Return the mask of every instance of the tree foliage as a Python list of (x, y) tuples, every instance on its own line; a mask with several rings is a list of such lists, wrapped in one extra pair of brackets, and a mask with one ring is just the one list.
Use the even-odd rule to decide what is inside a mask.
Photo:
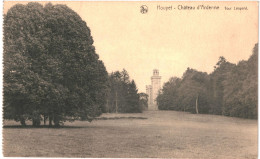
[(247, 61), (241, 61), (237, 64), (229, 63), (222, 55), (214, 68), (214, 71), (210, 74), (205, 73), (192, 69), (188, 68), (181, 78), (174, 77), (164, 84), (162, 91), (157, 98), (159, 109), (164, 110), (169, 110), (186, 111), (194, 113), (196, 112), (196, 102), (197, 104), (199, 113), (206, 113), (247, 118), (257, 118), (257, 110), (258, 96), (257, 92), (258, 84), (258, 44), (256, 44), (253, 50), (253, 53)]
[(144, 110), (148, 110), (148, 95), (145, 93), (139, 93), (140, 103), (141, 109)]
[(186, 111), (194, 113), (196, 112), (196, 101), (198, 102), (199, 108), (199, 112), (202, 113), (207, 113), (208, 111), (206, 105), (208, 105), (208, 99), (204, 96), (206, 96), (208, 90), (207, 87), (209, 81), (207, 73), (198, 72), (197, 70), (192, 69), (188, 68), (181, 79), (176, 77), (171, 78), (163, 87), (162, 91), (157, 98), (158, 104), (159, 109), (163, 109), (165, 110), (169, 109), (171, 110)]
[(25, 120), (29, 119), (33, 120), (34, 125), (38, 125), (43, 116), (49, 118), (49, 124), (52, 125), (52, 121), (57, 126), (67, 118), (78, 118), (90, 120), (101, 113), (101, 108), (105, 103), (104, 99), (107, 82), (107, 73), (103, 63), (96, 54), (90, 30), (78, 14), (65, 5), (53, 5), (50, 3), (44, 6), (37, 3), (29, 3), (25, 5), (18, 4), (12, 7), (4, 17), (4, 117), (8, 119), (14, 119), (24, 124)]
[(122, 72), (119, 71), (113, 72), (109, 75), (109, 87), (108, 91), (106, 107), (104, 108), (104, 112), (111, 112), (130, 113), (138, 113), (142, 112), (143, 108), (141, 104), (141, 99), (138, 93), (134, 80), (130, 80), (130, 78), (128, 73), (124, 68)]

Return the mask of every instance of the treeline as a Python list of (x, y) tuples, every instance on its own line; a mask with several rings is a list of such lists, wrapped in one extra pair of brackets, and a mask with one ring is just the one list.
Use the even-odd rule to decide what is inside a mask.
[(147, 107), (147, 98), (143, 93), (139, 94), (135, 84), (134, 80), (130, 80), (130, 78), (128, 73), (124, 68), (122, 72), (118, 71), (110, 73), (108, 79), (109, 85), (107, 93), (106, 105), (103, 109), (103, 112), (116, 113), (118, 112), (123, 113), (141, 113), (144, 108)]
[(174, 77), (164, 84), (163, 88), (157, 98), (158, 106), (160, 110), (170, 110), (185, 111), (193, 113), (202, 113), (222, 115), (245, 118), (257, 118), (258, 105), (258, 44), (256, 44), (253, 49), (253, 53), (247, 61), (240, 61), (237, 65), (229, 62), (223, 57), (220, 57), (218, 63), (214, 67), (214, 71), (210, 74), (198, 71), (194, 69), (188, 68), (181, 78)]

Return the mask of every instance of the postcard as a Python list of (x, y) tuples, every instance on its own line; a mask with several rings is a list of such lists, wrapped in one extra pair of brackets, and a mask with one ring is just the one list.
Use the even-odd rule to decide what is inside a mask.
[(2, 149), (4, 157), (47, 157), (100, 158), (187, 158), (252, 159), (258, 157), (258, 11), (258, 1), (226, 1), (222, 2), (204, 1), (67, 1), (4, 1), (3, 20), (3, 109)]

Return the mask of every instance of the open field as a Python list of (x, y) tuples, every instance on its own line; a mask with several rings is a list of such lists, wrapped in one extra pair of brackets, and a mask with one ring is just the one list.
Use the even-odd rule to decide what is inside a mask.
[[(110, 120), (96, 120), (91, 123), (84, 121), (78, 121), (71, 123), (67, 122), (65, 128), (32, 128), (8, 127), (3, 129), (3, 138), (4, 144), (3, 146), (4, 156), (13, 157), (79, 157), (115, 157), (119, 158), (124, 157), (160, 157), (183, 158), (232, 158), (236, 159), (241, 158), (257, 158), (257, 120), (251, 120), (227, 117), (211, 115), (200, 115), (171, 111), (148, 111), (141, 114), (103, 114), (102, 117), (110, 118), (117, 117), (143, 117), (141, 118)], [(4, 121), (4, 125), (13, 125), (20, 124), (12, 121)]]

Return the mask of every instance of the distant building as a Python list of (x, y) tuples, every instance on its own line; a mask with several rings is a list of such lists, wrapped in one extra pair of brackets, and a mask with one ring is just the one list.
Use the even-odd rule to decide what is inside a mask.
[(158, 95), (159, 91), (161, 88), (161, 76), (159, 76), (159, 70), (155, 69), (153, 71), (153, 76), (151, 78), (151, 85), (147, 85), (146, 88), (146, 92), (148, 96), (148, 110), (158, 110), (158, 107), (156, 99)]
[(148, 96), (148, 111), (150, 109), (153, 104), (152, 100), (153, 102), (152, 93), (152, 86), (151, 85), (147, 85), (146, 88), (146, 93)]

